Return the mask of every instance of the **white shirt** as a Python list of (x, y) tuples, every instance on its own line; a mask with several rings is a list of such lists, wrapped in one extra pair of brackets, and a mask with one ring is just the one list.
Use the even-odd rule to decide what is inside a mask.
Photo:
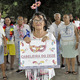
[(73, 44), (75, 40), (75, 31), (74, 33), (75, 26), (71, 23), (68, 25), (63, 24), (61, 28), (60, 27), (60, 32), (61, 36), (60, 43), (63, 45)]
[(3, 28), (4, 24), (4, 19), (1, 18), (0, 22), (0, 26), (2, 26)]
[(3, 43), (3, 39), (2, 41), (3, 37), (2, 35), (4, 35), (5, 37), (5, 35), (4, 31), (2, 27), (0, 27), (0, 45), (4, 44)]
[[(49, 38), (50, 39), (55, 40), (55, 38), (51, 32), (49, 32), (44, 36), (48, 36)], [(32, 32), (30, 35), (30, 39), (32, 40), (36, 40), (34, 39), (38, 40), (42, 40), (43, 36), (42, 38), (36, 38), (33, 34)]]
[(64, 22), (60, 21), (62, 22), (58, 25), (54, 24), (56, 23), (54, 21), (49, 28), (49, 30), (48, 31), (54, 34), (54, 35), (57, 40), (58, 36), (59, 30)]
[[(24, 40), (19, 37), (19, 32), (18, 31), (17, 24), (14, 29), (14, 31), (15, 41), (17, 41)], [(24, 26), (22, 30), (23, 32), (24, 37), (26, 34), (26, 29), (31, 32), (29, 25), (25, 24), (24, 25)]]

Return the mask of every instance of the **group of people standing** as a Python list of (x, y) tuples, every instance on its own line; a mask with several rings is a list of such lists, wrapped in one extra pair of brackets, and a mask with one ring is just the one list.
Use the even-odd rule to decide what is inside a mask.
[[(0, 23), (1, 23), (0, 28), (0, 40), (1, 40), (0, 44), (1, 42), (0, 47), (0, 52), (1, 50), (0, 55), (0, 62), (3, 75), (3, 79), (6, 80), (7, 80), (7, 75), (6, 77), (5, 71), (11, 69), (9, 70), (14, 70), (14, 64), (15, 54), (17, 58), (19, 58), (18, 54), (19, 56), (18, 47), (18, 41), (23, 40), (23, 37), (26, 35), (27, 31), (30, 31), (29, 25), (27, 23), (27, 18), (23, 18), (22, 16), (18, 16), (17, 21), (17, 23), (11, 21), (11, 19), (8, 15), (7, 17), (4, 18), (6, 19), (2, 19), (2, 17)], [(8, 59), (8, 55), (10, 55), (10, 68), (7, 67), (7, 63), (9, 63)], [(19, 70), (16, 71), (19, 72)]]
[[(62, 61), (61, 67), (64, 68), (65, 67), (64, 62), (64, 58), (66, 61), (67, 66), (68, 70), (64, 73), (68, 74), (70, 73), (74, 74), (78, 74), (77, 73), (75, 70), (75, 57), (77, 60), (78, 65), (80, 65), (79, 59), (79, 55), (78, 52), (79, 54), (78, 50), (79, 46), (78, 48), (79, 43), (79, 39), (78, 35), (79, 37), (78, 33), (78, 29), (73, 21), (70, 20), (70, 18), (73, 19), (73, 18), (72, 14), (68, 15), (68, 14), (63, 15), (63, 21), (61, 21), (61, 15), (59, 13), (55, 13), (57, 14), (54, 14), (55, 23), (54, 21), (50, 27), (49, 31), (53, 33), (57, 41), (58, 40), (59, 41), (58, 46), (59, 44), (59, 51), (61, 55), (61, 61), (62, 59), (61, 63)], [(70, 68), (72, 65), (72, 70), (70, 70)]]
[[(3, 79), (6, 80), (7, 80), (7, 77), (5, 73), (5, 70), (7, 70), (7, 65), (6, 67), (7, 59), (7, 55), (10, 54), (10, 58), (11, 60), (10, 65), (10, 69), (13, 70), (14, 68), (13, 66), (14, 62), (14, 58), (15, 54), (18, 60), (19, 58), (19, 53), (18, 48), (19, 50), (18, 43), (20, 40), (24, 40), (26, 43), (30, 43), (34, 38), (38, 40), (39, 39), (40, 41), (40, 38), (43, 42), (50, 39), (56, 40), (57, 50), (57, 54), (60, 53), (61, 55), (61, 68), (65, 68), (64, 61), (65, 59), (66, 61), (67, 67), (67, 71), (64, 73), (67, 74), (71, 73), (75, 75), (78, 73), (75, 70), (75, 57), (77, 60), (78, 65), (80, 65), (79, 58), (79, 50), (78, 52), (79, 44), (79, 36), (80, 34), (77, 33), (80, 33), (80, 28), (77, 28), (74, 22), (71, 20), (70, 19), (72, 15), (71, 14), (69, 15), (67, 14), (63, 15), (63, 21), (61, 21), (61, 14), (59, 13), (55, 13), (54, 16), (55, 21), (50, 25), (49, 24), (49, 23), (46, 17), (43, 13), (39, 12), (37, 13), (35, 13), (29, 23), (29, 25), (24, 23), (25, 22), (27, 21), (26, 18), (21, 17), (23, 16), (18, 16), (17, 20), (17, 24), (16, 25), (12, 24), (10, 17), (5, 17), (4, 22), (5, 22), (4, 25), (1, 25), (0, 30), (0, 38), (1, 42), (0, 47), (0, 61), (1, 67), (3, 74)], [(55, 72), (53, 68), (51, 69), (37, 69), (25, 70), (26, 74), (26, 78), (28, 78), (28, 80), (48, 80), (53, 79), (51, 78), (55, 76)], [(18, 72), (23, 71), (18, 69), (16, 72)], [(70, 67), (72, 67), (72, 70), (70, 70)], [(26, 34), (29, 32), (29, 35)], [(5, 64), (5, 68), (4, 66)], [(25, 21), (24, 20), (25, 18)]]

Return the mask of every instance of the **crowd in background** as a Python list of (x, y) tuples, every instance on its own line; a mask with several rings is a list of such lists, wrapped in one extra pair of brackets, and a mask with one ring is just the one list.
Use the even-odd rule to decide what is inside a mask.
[[(64, 13), (63, 18), (60, 13), (55, 13), (53, 16), (53, 17), (55, 21), (53, 22), (51, 22), (50, 18), (46, 18), (46, 17), (43, 13), (39, 12), (33, 15), (32, 19), (28, 20), (26, 17), (20, 16), (17, 17), (17, 19), (16, 21), (14, 16), (10, 17), (8, 16), (3, 19), (1, 17), (1, 12), (0, 15), (0, 63), (2, 71), (3, 77), (4, 80), (7, 80), (7, 75), (6, 77), (5, 71), (10, 70), (14, 70), (14, 60), (16, 55), (16, 59), (18, 63), (19, 59), (19, 54), (18, 49), (19, 49), (18, 45), (18, 41), (23, 40), (27, 43), (30, 43), (34, 36), (37, 39), (42, 39), (40, 40), (45, 41), (51, 38), (55, 40), (56, 39), (57, 50), (57, 54), (60, 53), (61, 55), (61, 68), (64, 69), (65, 69), (65, 64), (67, 65), (67, 72), (66, 70), (65, 74), (71, 74), (76, 75), (78, 74), (76, 70), (75, 72), (75, 62), (77, 61), (78, 66), (80, 66), (79, 56), (80, 50), (80, 25), (79, 18), (75, 18), (78, 20), (74, 20), (72, 14), (65, 14)], [(40, 69), (34, 69), (36, 70), (31, 69), (33, 70), (26, 70), (27, 75), (25, 76), (30, 80), (46, 80), (50, 79), (54, 76), (55, 76), (55, 72), (54, 69), (45, 69), (41, 71)], [(18, 73), (23, 71), (19, 69), (16, 72)], [(10, 68), (8, 68), (6, 64), (10, 65)], [(27, 36), (27, 32), (30, 32), (29, 36), (28, 34)], [(67, 62), (65, 63), (64, 63), (64, 59)], [(42, 75), (37, 75), (37, 74), (41, 74)], [(10, 59), (9, 61), (9, 57), (10, 55)], [(18, 68), (19, 68), (18, 64), (17, 67)], [(51, 74), (48, 73), (51, 72)], [(62, 22), (61, 20), (62, 17)], [(52, 73), (53, 75), (51, 75)], [(43, 73), (45, 74), (42, 74)]]

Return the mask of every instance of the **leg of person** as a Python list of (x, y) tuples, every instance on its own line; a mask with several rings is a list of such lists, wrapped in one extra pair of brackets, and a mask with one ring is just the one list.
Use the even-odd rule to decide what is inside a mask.
[[(7, 67), (6, 63), (7, 65), (7, 57), (8, 53), (6, 53), (5, 55), (4, 53), (4, 58), (5, 70), (8, 70)], [(7, 49), (8, 51), (9, 47), (7, 44)]]
[(6, 61), (8, 62), (8, 54), (6, 57)]
[(61, 68), (64, 69), (65, 69), (64, 60), (63, 56), (62, 58), (62, 53), (61, 55)]
[(9, 64), (9, 59), (8, 61), (9, 55), (6, 56), (7, 64)]
[(66, 58), (66, 62), (68, 70), (68, 72), (67, 70), (65, 74), (67, 74), (71, 73), (70, 68), (70, 58)]
[(4, 56), (4, 58), (5, 70), (7, 70), (7, 69), (6, 62), (7, 64), (6, 56)]
[(71, 59), (72, 69), (72, 74), (76, 75), (77, 73), (75, 70), (75, 58), (73, 58)]
[(0, 63), (2, 72), (3, 78), (5, 80), (6, 80), (5, 68), (4, 63), (4, 51), (3, 46), (0, 46)]
[[(76, 56), (76, 58), (78, 66), (80, 66), (79, 56), (80, 52), (80, 43), (79, 41), (78, 48), (78, 56)], [(79, 37), (80, 39), (80, 36)]]
[(14, 68), (13, 69), (14, 62), (15, 50), (15, 45), (13, 44), (9, 44), (9, 51), (11, 59), (10, 62), (10, 69), (13, 70)]
[(79, 55), (77, 55), (76, 58), (78, 66), (80, 66), (79, 57)]
[(19, 69), (19, 53), (18, 49), (19, 51), (18, 42), (17, 40), (15, 43), (16, 55), (17, 60), (18, 64), (18, 66), (17, 64), (18, 70), (15, 72), (19, 73), (23, 72), (23, 71)]
[(18, 63), (17, 68), (18, 66), (18, 70), (15, 72), (19, 73), (23, 72), (23, 71), (19, 69), (19, 58), (17, 58)]
[(4, 64), (5, 63), (1, 64), (1, 68), (3, 76), (3, 79), (6, 80), (7, 80), (7, 77), (5, 73), (5, 68)]
[(10, 62), (11, 60), (10, 68), (11, 70), (15, 69), (13, 68), (14, 62), (14, 55), (9, 56), (11, 57), (11, 58)]

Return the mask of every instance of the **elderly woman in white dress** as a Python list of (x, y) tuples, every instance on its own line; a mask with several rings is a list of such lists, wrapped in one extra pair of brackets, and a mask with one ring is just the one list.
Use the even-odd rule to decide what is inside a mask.
[[(62, 56), (66, 59), (67, 69), (68, 69), (65, 73), (67, 74), (72, 73), (73, 74), (77, 74), (77, 72), (75, 70), (75, 59), (78, 54), (78, 46), (79, 40), (76, 28), (72, 23), (70, 23), (69, 17), (66, 13), (63, 17), (63, 19), (64, 23), (60, 29), (60, 33), (58, 39), (59, 40), (60, 38), (61, 46), (61, 50)], [(70, 68), (70, 66), (72, 69), (72, 72)], [(71, 64), (72, 65), (70, 65), (70, 64)]]
[[(24, 40), (27, 42), (25, 43), (30, 43), (32, 39), (42, 40), (43, 42), (49, 39), (51, 39), (55, 40), (55, 38), (52, 33), (49, 33), (46, 31), (48, 28), (47, 20), (44, 14), (39, 12), (37, 13), (36, 13), (33, 15), (31, 23), (30, 24), (32, 25), (30, 25), (32, 33), (31, 34), (29, 39), (29, 37), (25, 37)], [(55, 76), (54, 68), (52, 69), (42, 69), (42, 73), (41, 74), (41, 69), (36, 69), (26, 70), (26, 73), (32, 73), (29, 75), (26, 75), (26, 78), (28, 76), (28, 80), (49, 80), (54, 76)], [(43, 73), (44, 71), (44, 75)], [(46, 74), (46, 72), (47, 72), (47, 73)], [(32, 76), (33, 76), (33, 77), (32, 78)]]

